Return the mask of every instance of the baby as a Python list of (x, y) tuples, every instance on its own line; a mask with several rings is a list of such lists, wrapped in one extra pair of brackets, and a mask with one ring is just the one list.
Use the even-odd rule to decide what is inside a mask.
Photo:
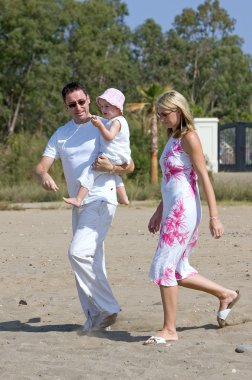
[[(121, 204), (129, 205), (128, 197), (123, 183), (120, 176), (114, 174), (115, 165), (122, 165), (131, 161), (131, 155), (128, 123), (123, 116), (123, 106), (125, 99), (124, 93), (114, 88), (109, 88), (101, 95), (96, 98), (96, 101), (104, 118), (108, 120), (105, 124), (96, 116), (92, 116), (91, 121), (95, 127), (99, 129), (101, 134), (100, 143), (101, 156), (107, 156), (113, 165), (113, 169), (111, 174), (115, 175), (118, 196), (120, 205)], [(87, 167), (78, 179), (80, 186), (78, 193), (74, 198), (63, 198), (65, 202), (74, 206), (79, 207), (84, 203), (84, 200), (94, 183), (97, 176), (104, 174), (104, 173), (92, 170), (92, 167)]]

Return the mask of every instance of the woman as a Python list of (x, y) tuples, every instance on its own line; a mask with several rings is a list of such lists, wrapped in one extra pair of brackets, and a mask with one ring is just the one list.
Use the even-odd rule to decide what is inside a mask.
[(223, 235), (223, 226), (219, 219), (214, 192), (208, 174), (200, 141), (195, 129), (193, 118), (186, 99), (179, 93), (173, 90), (162, 94), (157, 102), (157, 113), (160, 120), (167, 128), (168, 134), (168, 141), (160, 159), (163, 176), (162, 183), (162, 200), (149, 222), (148, 227), (149, 231), (154, 233), (160, 230), (160, 236), (158, 246), (150, 270), (150, 277), (160, 288), (164, 314), (163, 329), (143, 343), (146, 345), (164, 343), (178, 340), (176, 329), (176, 315), (178, 292), (178, 285), (212, 294), (219, 299), (219, 309), (217, 319), (220, 327), (225, 326), (227, 316), (233, 306), (240, 298), (239, 292), (225, 288), (200, 275), (189, 263), (188, 259), (193, 248), (196, 244), (198, 235), (198, 228), (201, 218), (201, 206), (197, 182), (199, 178), (207, 201), (209, 212), (209, 226), (212, 236), (217, 239)]

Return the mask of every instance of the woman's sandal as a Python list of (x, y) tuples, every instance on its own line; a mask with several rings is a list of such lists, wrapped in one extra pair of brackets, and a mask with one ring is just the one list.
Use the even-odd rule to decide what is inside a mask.
[(232, 307), (238, 302), (241, 296), (238, 289), (237, 291), (236, 289), (237, 296), (233, 301), (229, 303), (226, 309), (222, 310), (217, 313), (217, 319), (218, 323), (221, 328), (227, 325), (226, 320), (228, 316), (231, 311)]
[(143, 344), (144, 345), (151, 345), (162, 344), (166, 344), (167, 342), (168, 341), (164, 338), (157, 336), (152, 336), (146, 340)]

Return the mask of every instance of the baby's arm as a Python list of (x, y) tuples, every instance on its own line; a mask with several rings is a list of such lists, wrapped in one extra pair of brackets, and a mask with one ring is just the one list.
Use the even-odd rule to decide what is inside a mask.
[(119, 132), (121, 128), (121, 125), (119, 121), (118, 120), (114, 120), (111, 125), (109, 131), (102, 122), (97, 116), (93, 116), (91, 120), (91, 121), (95, 127), (96, 126), (100, 131), (105, 140), (110, 141), (114, 139), (114, 138)]

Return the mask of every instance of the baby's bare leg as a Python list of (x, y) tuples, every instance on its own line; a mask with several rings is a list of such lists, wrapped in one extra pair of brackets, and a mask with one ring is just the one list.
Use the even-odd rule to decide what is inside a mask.
[(129, 200), (127, 195), (126, 190), (124, 186), (118, 186), (117, 188), (117, 192), (119, 199), (118, 201), (120, 204), (129, 205)]
[(81, 186), (76, 197), (71, 198), (67, 198), (63, 197), (63, 200), (67, 203), (77, 207), (80, 207), (82, 203), (82, 202), (88, 193), (89, 190), (86, 188), (82, 186)]

